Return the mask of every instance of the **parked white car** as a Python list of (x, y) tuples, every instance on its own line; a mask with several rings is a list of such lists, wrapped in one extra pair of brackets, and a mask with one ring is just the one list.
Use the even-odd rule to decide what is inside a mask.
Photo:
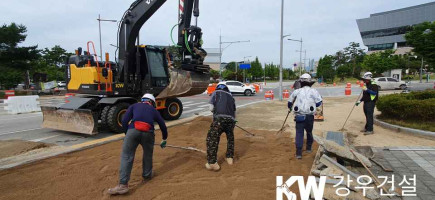
[(377, 77), (379, 78), (374, 78), (374, 79), (379, 87), (379, 90), (389, 90), (400, 89), (404, 90), (407, 88), (407, 84), (403, 81), (398, 81), (397, 79), (389, 77)]
[(228, 88), (232, 94), (243, 94), (246, 96), (250, 96), (255, 94), (256, 92), (255, 87), (253, 86), (247, 86), (244, 84), (238, 81), (226, 81), (218, 83), (221, 84), (225, 84)]
[(58, 86), (59, 87), (66, 87), (66, 82), (64, 81), (59, 81), (57, 82)]

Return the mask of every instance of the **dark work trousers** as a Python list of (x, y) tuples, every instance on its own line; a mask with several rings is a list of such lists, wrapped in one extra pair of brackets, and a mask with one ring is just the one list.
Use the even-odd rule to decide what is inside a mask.
[(365, 101), (363, 107), (364, 113), (366, 118), (366, 122), (365, 129), (367, 131), (373, 131), (373, 118), (375, 106), (375, 101)]
[(306, 148), (307, 150), (311, 150), (313, 142), (313, 137), (312, 133), (314, 121), (314, 115), (306, 115), (305, 120), (305, 121), (300, 122), (296, 122), (296, 155), (302, 155), (303, 144), (304, 138), (304, 129), (307, 133), (307, 139)]
[(226, 158), (233, 158), (234, 156), (234, 131), (235, 123), (234, 119), (225, 117), (217, 117), (219, 118), (215, 118), (210, 127), (210, 129), (207, 135), (206, 143), (207, 147), (207, 160), (209, 164), (213, 164), (217, 162), (217, 155), (220, 139), (221, 134), (224, 132), (226, 133), (227, 141), (227, 147)]
[(143, 151), (143, 171), (142, 176), (145, 178), (151, 178), (152, 174), (152, 161), (155, 136), (153, 131), (147, 132), (142, 132), (135, 129), (129, 129), (124, 139), (123, 144), (121, 158), (120, 175), (119, 173), (120, 184), (127, 185), (130, 178), (131, 173), (136, 150), (139, 144), (141, 144)]

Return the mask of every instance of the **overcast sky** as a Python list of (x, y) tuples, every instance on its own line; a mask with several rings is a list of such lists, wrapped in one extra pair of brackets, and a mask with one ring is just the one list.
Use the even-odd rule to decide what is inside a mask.
[[(25, 0), (13, 1), (1, 0), (0, 5), (0, 24), (15, 22), (27, 26), (28, 30), (28, 36), (26, 42), (22, 45), (39, 45), (39, 48), (52, 47), (57, 44), (71, 52), (80, 46), (85, 48), (86, 42), (90, 40), (95, 41), (98, 49), (98, 14), (102, 14), (102, 18), (119, 20), (124, 12), (134, 0)], [(235, 44), (224, 50), (223, 62), (240, 61), (246, 56), (258, 56), (261, 62), (270, 62), (279, 63), (280, 13), (281, 0), (205, 0), (200, 2), (201, 15), (199, 19), (199, 26), (203, 29), (204, 48), (218, 48), (220, 30), (224, 41), (250, 40), (250, 43)], [(284, 34), (291, 34), (293, 38), (298, 39), (303, 38), (303, 49), (307, 49), (307, 58), (313, 58), (317, 60), (325, 54), (332, 54), (347, 46), (349, 42), (362, 42), (355, 19), (368, 18), (370, 14), (431, 2), (430, 0), (303, 0), (297, 1), (285, 0)], [(141, 33), (141, 44), (167, 45), (171, 44), (170, 36), (170, 30), (177, 22), (178, 0), (168, 0), (143, 27)], [(103, 37), (103, 51), (111, 53), (112, 59), (115, 49), (108, 44), (116, 44), (116, 37), (117, 27), (116, 23), (107, 22), (102, 25)], [(285, 40), (284, 45), (284, 66), (288, 67), (299, 60), (299, 43)]]

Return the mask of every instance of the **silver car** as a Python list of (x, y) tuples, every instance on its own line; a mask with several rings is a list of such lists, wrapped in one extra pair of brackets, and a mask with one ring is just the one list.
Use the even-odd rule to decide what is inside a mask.
[(377, 77), (379, 78), (374, 78), (374, 79), (379, 87), (379, 90), (390, 90), (399, 89), (404, 90), (407, 88), (407, 84), (403, 81), (398, 81), (397, 79), (390, 77)]

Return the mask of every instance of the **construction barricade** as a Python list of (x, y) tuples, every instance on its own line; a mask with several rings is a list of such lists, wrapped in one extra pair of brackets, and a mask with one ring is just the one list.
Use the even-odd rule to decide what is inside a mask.
[(252, 84), (254, 87), (256, 91), (256, 93), (259, 93), (260, 91), (260, 85), (258, 84)]
[(215, 91), (217, 84), (215, 83), (213, 84), (209, 84), (208, 88), (207, 89), (207, 93), (209, 96)]
[(15, 96), (15, 91), (13, 90), (6, 90), (5, 93), (4, 97), (5, 95), (5, 99), (8, 99), (8, 97)]
[(351, 89), (351, 83), (347, 83), (345, 90), (345, 94), (346, 96), (350, 96), (352, 92)]
[(5, 109), (9, 114), (30, 113), (33, 112), (39, 112), (42, 110), (41, 109), (38, 102), (39, 96), (35, 95), (33, 96), (11, 96), (6, 100), (3, 102), (6, 104)]
[(289, 98), (290, 97), (290, 93), (289, 90), (285, 89), (287, 90), (283, 90), (283, 98)]
[(273, 100), (274, 98), (274, 94), (272, 90), (268, 91), (266, 91), (265, 94), (265, 100)]

